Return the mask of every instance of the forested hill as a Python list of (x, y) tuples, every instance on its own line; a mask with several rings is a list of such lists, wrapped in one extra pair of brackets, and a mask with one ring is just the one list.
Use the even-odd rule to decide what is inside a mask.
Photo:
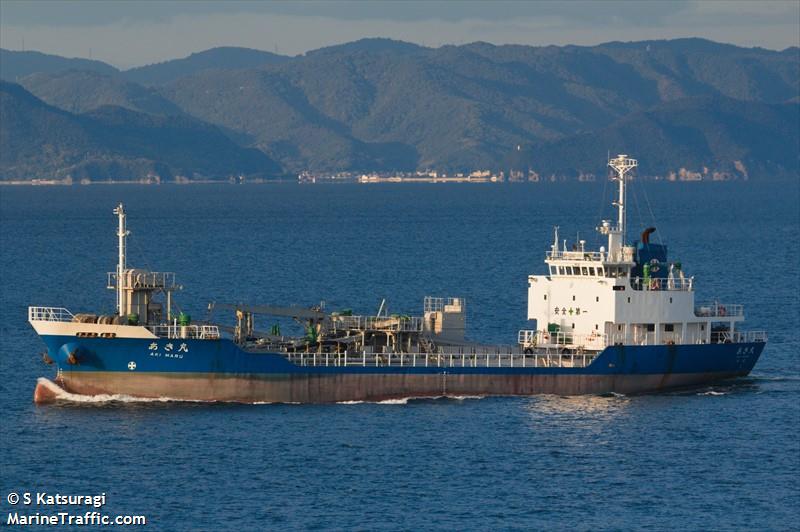
[[(612, 43), (595, 46), (497, 46), (485, 43), (430, 48), (384, 39), (366, 39), (290, 57), (240, 48), (222, 48), (127, 71), (62, 64), (14, 60), (14, 79), (48, 104), (73, 112), (88, 112), (108, 104), (170, 120), (194, 120), (217, 126), (226, 137), (243, 148), (254, 148), (290, 172), (311, 171), (472, 170), (517, 170), (570, 177), (601, 171), (608, 151), (634, 154), (641, 162), (643, 175), (663, 176), (683, 172), (751, 179), (797, 177), (800, 88), (800, 48), (779, 51), (739, 47), (698, 39)], [(5, 65), (0, 74), (8, 78)]]

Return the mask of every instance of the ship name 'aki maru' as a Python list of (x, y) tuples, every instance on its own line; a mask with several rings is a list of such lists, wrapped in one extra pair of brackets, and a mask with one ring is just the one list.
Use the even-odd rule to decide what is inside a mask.
[[(679, 263), (669, 261), (666, 246), (650, 242), (651, 227), (630, 244), (626, 234), (626, 176), (638, 165), (635, 160), (621, 154), (608, 162), (618, 186), (617, 220), (603, 220), (598, 230), (607, 237), (607, 245), (591, 252), (582, 240), (568, 249), (556, 236), (545, 258), (547, 273), (528, 277), (528, 320), (535, 320), (535, 329), (519, 331), (515, 346), (492, 346), (465, 339), (465, 299), (425, 297), (421, 316), (387, 313), (384, 303), (375, 314), (357, 315), (348, 310), (329, 312), (321, 306), (311, 307), (211, 303), (208, 322), (194, 323), (187, 314), (173, 312), (173, 296), (178, 287), (174, 274), (128, 267), (126, 260), (126, 213), (121, 203), (114, 211), (118, 219), (118, 265), (108, 276), (108, 286), (117, 294), (114, 314), (74, 313), (62, 307), (29, 306), (29, 321), (48, 347), (43, 359), (56, 367), (55, 382), (40, 378), (34, 396), (40, 402), (56, 400), (63, 391), (76, 394), (124, 394), (129, 396), (213, 401), (314, 403), (416, 397), (551, 394), (641, 393), (704, 384), (749, 374), (767, 342), (765, 332), (739, 330), (744, 314), (741, 304), (695, 302), (696, 284)], [(298, 335), (283, 334), (278, 323), (259, 330), (255, 322), (264, 316), (297, 325)], [(230, 312), (228, 325), (210, 319), (219, 311)]]

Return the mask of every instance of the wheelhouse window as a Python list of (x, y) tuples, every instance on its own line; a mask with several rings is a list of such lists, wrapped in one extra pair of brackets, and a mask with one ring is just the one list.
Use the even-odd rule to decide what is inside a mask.
[(587, 267), (583, 267), (581, 268), (582, 272), (582, 275), (587, 276), (589, 275), (588, 269)]
[(551, 275), (555, 275), (556, 273), (556, 267), (554, 266), (550, 266), (550, 273)]
[(565, 268), (563, 266), (560, 266), (558, 267), (559, 275), (565, 275)]
[(596, 275), (594, 267), (589, 267), (589, 274), (590, 276), (594, 276)]
[(603, 267), (598, 267), (597, 270), (599, 276), (604, 276), (604, 271)]
[(566, 275), (572, 275), (572, 268), (569, 266), (567, 266), (566, 269)]

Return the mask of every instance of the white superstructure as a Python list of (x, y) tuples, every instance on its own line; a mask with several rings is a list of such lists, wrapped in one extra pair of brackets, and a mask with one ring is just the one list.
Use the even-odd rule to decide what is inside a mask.
[(626, 240), (625, 189), (626, 177), (637, 165), (637, 161), (623, 154), (609, 161), (619, 185), (617, 202), (618, 216), (616, 225), (605, 219), (597, 230), (608, 237), (608, 248), (591, 251), (585, 249), (585, 241), (581, 241), (568, 250), (566, 241), (560, 244), (556, 227), (554, 242), (546, 255), (548, 275), (529, 275), (528, 320), (536, 320), (536, 330), (520, 331), (519, 343), (527, 347), (557, 345), (572, 349), (600, 350), (609, 345), (648, 345), (713, 343), (739, 340), (735, 325), (744, 318), (742, 305), (716, 303), (695, 304), (694, 279), (685, 277), (679, 263), (666, 263), (666, 247), (649, 243), (648, 238), (652, 228), (645, 231), (638, 245), (629, 245)]

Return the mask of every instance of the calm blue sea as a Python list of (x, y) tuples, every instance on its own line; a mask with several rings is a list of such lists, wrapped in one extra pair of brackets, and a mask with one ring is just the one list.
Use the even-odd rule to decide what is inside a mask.
[(649, 224), (696, 281), (699, 298), (745, 304), (748, 328), (769, 330), (770, 341), (750, 378), (702, 389), (638, 397), (558, 397), (416, 400), (391, 404), (305, 405), (252, 405), (144, 402), (32, 404), (36, 378), (53, 374), (38, 357), (44, 346), (26, 322), (26, 305), (66, 306), (74, 311), (113, 310), (114, 294), (105, 288), (105, 272), (113, 270), (116, 256), (114, 205), (123, 200), (130, 214), (130, 265), (179, 272), (181, 308), (201, 318), (209, 300), (315, 304), (372, 313), (385, 297), (392, 312), (420, 313), (424, 295), (464, 296), (468, 305), (468, 334), (475, 339), (512, 344), (525, 322), (527, 273), (543, 272), (543, 255), (558, 224), (564, 238), (600, 243), (593, 230), (602, 216), (611, 217), (611, 186), (601, 183), (535, 185), (331, 185), (0, 187), (0, 518), (6, 523), (9, 492), (107, 493), (106, 514), (143, 514), (151, 530), (428, 529), (463, 530), (597, 529), (797, 530), (800, 519), (800, 274), (798, 184), (716, 183), (634, 183), (629, 219), (637, 233)]

